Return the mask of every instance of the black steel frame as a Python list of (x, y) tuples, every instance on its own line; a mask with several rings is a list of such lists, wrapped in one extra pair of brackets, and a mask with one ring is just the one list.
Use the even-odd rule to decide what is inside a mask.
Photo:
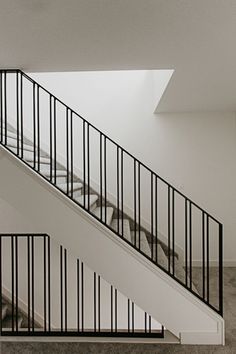
[[(215, 218), (140, 161), (105, 134), (65, 104), (46, 89), (20, 70), (0, 70), (0, 121), (1, 125), (0, 142), (8, 151), (18, 157), (24, 163), (38, 173), (48, 182), (48, 179), (40, 173), (40, 99), (39, 92), (42, 91), (48, 95), (50, 108), (50, 181), (52, 185), (86, 211), (93, 217), (121, 238), (141, 254), (206, 304), (221, 315), (223, 315), (223, 225)], [(100, 197), (105, 208), (101, 210), (100, 216), (94, 215), (90, 210), (89, 202), (90, 180), (90, 130), (96, 131), (100, 140)], [(121, 220), (121, 227), (118, 221), (117, 231), (107, 224), (107, 208), (108, 203), (107, 196), (107, 142), (111, 143), (116, 148), (117, 172), (117, 212), (118, 220)], [(84, 198), (82, 204), (73, 199), (73, 125), (74, 119), (82, 119), (83, 141), (83, 172)], [(159, 263), (158, 258), (157, 246), (160, 241), (158, 237), (158, 185), (161, 181), (166, 187), (168, 192), (167, 202), (168, 206), (168, 270)], [(23, 78), (31, 83), (33, 92), (33, 127), (34, 161), (33, 167), (24, 160), (23, 134), (24, 122), (23, 88), (22, 84)], [(124, 162), (124, 156), (128, 156), (133, 162), (134, 208), (133, 218), (134, 222), (134, 244), (124, 237)], [(57, 177), (56, 173), (57, 167), (57, 130), (57, 106), (59, 102), (65, 109), (66, 130), (67, 178), (67, 192), (63, 191), (56, 185)], [(151, 213), (151, 230), (149, 240), (151, 247), (151, 257), (143, 252), (140, 245), (140, 237), (142, 229), (141, 222), (141, 168), (150, 174), (151, 191), (150, 189), (151, 201), (150, 209)], [(197, 209), (202, 215), (202, 295), (192, 289), (192, 273), (193, 264), (192, 255), (193, 251), (192, 228), (193, 208)], [(183, 198), (185, 207), (185, 282), (181, 281), (175, 274), (175, 244), (176, 212), (175, 201), (179, 197)], [(16, 78), (17, 134), (17, 154), (7, 147), (7, 130), (3, 131), (3, 125), (7, 126), (7, 73), (15, 74)], [(218, 230), (218, 239), (214, 239), (214, 243), (218, 243), (218, 306), (213, 305), (210, 299), (210, 285), (209, 226), (210, 222), (216, 223)]]

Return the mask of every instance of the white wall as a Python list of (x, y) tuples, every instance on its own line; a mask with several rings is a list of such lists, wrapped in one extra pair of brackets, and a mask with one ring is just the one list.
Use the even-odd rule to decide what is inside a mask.
[(236, 205), (236, 193), (234, 185), (236, 174), (235, 158), (236, 154), (236, 122), (235, 113), (212, 112), (157, 115), (153, 114), (153, 76), (151, 72), (141, 71), (131, 72), (97, 72), (32, 74), (32, 76), (79, 113), (129, 151), (160, 175), (165, 178), (224, 224), (224, 239), (225, 259), (228, 263), (236, 261), (234, 249), (236, 248), (236, 240), (234, 236), (236, 225), (235, 217)]

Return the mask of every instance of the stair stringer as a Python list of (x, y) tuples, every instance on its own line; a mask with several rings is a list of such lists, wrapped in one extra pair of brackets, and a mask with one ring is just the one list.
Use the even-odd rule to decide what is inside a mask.
[(179, 284), (114, 234), (108, 229), (52, 186), (5, 149), (1, 146), (0, 155), (0, 198), (14, 209), (18, 213), (22, 215), (27, 222), (22, 230), (19, 229), (19, 223), (14, 223), (14, 215), (10, 213), (3, 220), (0, 215), (1, 232), (44, 232), (50, 234), (53, 239), (62, 244), (73, 254), (78, 257), (123, 293), (180, 339), (181, 343), (196, 344), (224, 344), (224, 319)]

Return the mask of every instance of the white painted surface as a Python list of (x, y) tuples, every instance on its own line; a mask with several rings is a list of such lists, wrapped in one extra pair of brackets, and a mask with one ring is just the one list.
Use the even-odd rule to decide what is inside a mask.
[[(235, 162), (236, 150), (236, 117), (234, 113), (209, 112), (176, 114), (153, 114), (154, 105), (153, 96), (153, 72), (139, 71), (141, 72), (117, 72), (33, 74), (32, 76), (79, 113), (140, 160), (223, 223), (224, 227), (224, 257), (226, 264), (232, 264), (236, 259), (234, 250), (236, 246), (235, 232), (236, 226), (235, 216), (236, 206), (236, 194), (234, 186), (236, 177), (236, 166)], [(150, 208), (150, 199), (142, 198), (142, 216), (150, 224), (150, 217), (147, 212)], [(125, 190), (125, 205), (133, 209), (133, 195), (130, 187), (132, 180)], [(199, 260), (201, 245), (198, 241), (200, 232), (194, 236), (197, 252), (194, 256), (195, 260)], [(183, 245), (184, 233), (182, 228), (176, 237), (176, 241), (179, 245)], [(115, 177), (116, 164), (114, 158), (109, 160), (109, 168)], [(45, 121), (43, 138), (47, 140), (47, 116), (41, 116)], [(115, 179), (110, 179), (109, 184), (112, 193), (115, 193), (116, 184)], [(95, 168), (91, 172), (91, 176), (96, 183), (100, 179)], [(163, 227), (159, 230), (162, 234), (167, 235), (165, 216), (163, 217)], [(61, 145), (64, 152), (64, 136)], [(165, 211), (165, 203), (161, 206)], [(162, 194), (165, 199), (165, 190)]]
[[(0, 193), (1, 205), (0, 220), (2, 232), (25, 232), (36, 231), (49, 233), (53, 239), (67, 247), (70, 252), (77, 255), (108, 281), (113, 283), (123, 293), (133, 299), (137, 305), (141, 307), (157, 319), (176, 336), (180, 337), (181, 333), (185, 333), (185, 341), (201, 331), (205, 336), (198, 336), (198, 343), (208, 343), (205, 333), (211, 333), (215, 344), (224, 344), (224, 320), (200, 301), (186, 291), (169, 277), (146, 260), (104, 228), (96, 222), (86, 213), (76, 207), (62, 195), (51, 188), (51, 186), (26, 168), (22, 163), (1, 148), (1, 156)], [(12, 224), (13, 217), (18, 214), (23, 219), (24, 223)]]

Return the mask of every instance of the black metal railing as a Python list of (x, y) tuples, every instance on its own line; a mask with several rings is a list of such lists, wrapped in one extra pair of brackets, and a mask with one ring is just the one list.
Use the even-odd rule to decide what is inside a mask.
[(103, 280), (101, 276), (91, 270), (80, 260), (70, 255), (66, 249), (51, 241), (49, 236), (44, 234), (0, 234), (0, 332), (2, 336), (25, 336), (29, 335), (62, 336), (102, 336), (125, 337), (145, 337), (164, 338), (164, 328), (150, 316), (139, 308), (129, 299), (124, 296), (114, 287)]
[[(91, 215), (121, 238), (218, 313), (223, 315), (223, 280), (222, 276), (223, 254), (223, 226), (219, 221), (136, 158), (100, 130), (90, 123), (30, 77), (20, 70), (0, 70), (0, 141), (3, 146), (13, 153)], [(13, 150), (9, 142), (11, 130), (16, 132), (17, 143)], [(94, 212), (91, 195), (95, 193), (98, 197), (97, 204), (100, 208), (99, 212)], [(167, 265), (165, 265), (159, 254), (159, 246), (163, 249), (167, 258)], [(218, 283), (211, 282), (211, 274), (214, 269), (218, 271)], [(28, 158), (26, 148), (27, 142), (32, 142), (32, 157)], [(61, 184), (60, 170), (66, 170), (65, 185)], [(111, 222), (109, 207), (113, 208), (113, 216), (117, 221), (115, 227)], [(125, 220), (129, 220), (132, 238), (125, 228)], [(144, 234), (150, 246), (149, 250), (143, 246)], [(48, 161), (49, 173), (45, 175), (45, 160)], [(83, 191), (78, 198), (79, 187)]]

